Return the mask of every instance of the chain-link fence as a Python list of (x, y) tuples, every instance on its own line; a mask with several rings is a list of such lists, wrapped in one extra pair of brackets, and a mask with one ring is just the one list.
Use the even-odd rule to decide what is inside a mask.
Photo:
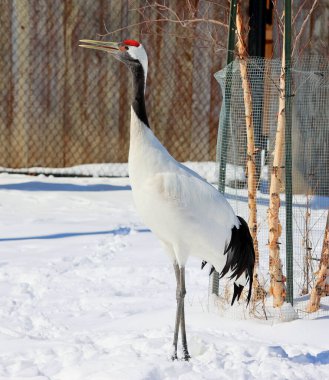
[[(281, 165), (278, 169), (274, 164), (279, 136), (278, 127), (279, 114), (285, 110), (279, 110), (280, 90), (281, 61), (254, 58), (243, 61), (237, 60), (216, 74), (216, 78), (220, 83), (224, 97), (220, 120), (220, 130), (218, 144), (219, 159), (223, 160), (221, 153), (226, 151), (226, 196), (234, 207), (236, 212), (247, 220), (250, 215), (248, 204), (248, 197), (253, 196), (247, 188), (246, 168), (247, 160), (246, 106), (246, 89), (241, 74), (241, 66), (246, 67), (248, 75), (246, 79), (252, 102), (252, 122), (254, 130), (255, 154), (252, 158), (256, 167), (255, 179), (257, 186), (257, 232), (259, 256), (259, 271), (258, 275), (261, 287), (265, 291), (253, 310), (257, 316), (289, 318), (296, 312), (301, 316), (317, 317), (322, 314), (328, 314), (329, 306), (329, 265), (329, 236), (325, 236), (329, 206), (329, 70), (328, 60), (319, 57), (304, 57), (292, 64), (292, 113), (293, 223), (293, 259), (294, 311), (288, 308), (284, 313), (282, 308), (276, 309), (272, 307), (273, 285), (270, 281), (270, 234), (269, 218), (273, 212), (270, 206), (271, 183), (273, 176), (278, 176), (280, 183), (279, 194), (281, 201), (278, 215), (283, 230), (278, 232), (279, 238), (278, 243), (283, 271), (282, 280), (285, 284), (286, 269), (286, 230), (284, 148), (282, 154)], [(319, 269), (322, 264), (328, 267), (324, 273), (327, 279), (322, 285), (320, 309), (314, 313), (309, 313), (310, 303), (309, 299), (319, 282)], [(220, 297), (227, 297), (227, 288), (221, 288)], [(223, 135), (224, 123), (228, 123), (227, 133)], [(285, 144), (283, 124), (283, 135), (282, 144)], [(225, 302), (220, 306), (226, 309)], [(238, 311), (230, 310), (231, 315)], [(226, 83), (230, 84), (229, 93)], [(229, 103), (224, 99), (229, 96)]]
[[(130, 77), (125, 67), (112, 59), (104, 52), (88, 51), (78, 47), (80, 38), (101, 39), (96, 33), (105, 32), (104, 24), (111, 32), (122, 28), (105, 39), (119, 41), (127, 38), (134, 38), (143, 41), (149, 57), (149, 67), (146, 102), (151, 126), (157, 136), (178, 161), (215, 161), (216, 151), (216, 140), (220, 102), (218, 85), (212, 75), (221, 64), (225, 53), (215, 53), (208, 48), (200, 48), (200, 42), (191, 39), (179, 38), (178, 25), (171, 23), (161, 23), (162, 33), (143, 34), (143, 24), (132, 26), (143, 21), (142, 15), (132, 9), (144, 5), (146, 1), (82, 1), (40, 0), (22, 1), (2, 0), (0, 4), (1, 44), (3, 53), (0, 59), (0, 133), (2, 137), (0, 148), (0, 167), (4, 170), (39, 173), (43, 172), (61, 175), (79, 175), (118, 176), (127, 175), (126, 163), (128, 158), (130, 111)], [(223, 18), (220, 8), (209, 9), (210, 16), (219, 19)], [(172, 9), (178, 12), (184, 8), (186, 2), (172, 2)], [(200, 172), (211, 180), (215, 180), (214, 171)]]

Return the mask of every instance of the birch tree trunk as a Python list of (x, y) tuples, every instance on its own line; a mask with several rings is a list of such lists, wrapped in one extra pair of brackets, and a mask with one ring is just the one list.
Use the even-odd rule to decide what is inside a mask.
[(273, 297), (273, 307), (281, 307), (286, 297), (285, 278), (282, 272), (282, 265), (280, 257), (279, 238), (280, 238), (282, 229), (279, 218), (280, 198), (280, 191), (282, 190), (283, 166), (283, 150), (285, 139), (285, 58), (284, 49), (283, 49), (280, 80), (280, 90), (279, 107), (277, 128), (275, 142), (275, 146), (273, 163), (271, 175), (270, 194), (270, 201), (268, 213), (269, 229), (269, 261), (270, 283), (270, 293)]
[(329, 294), (329, 291), (327, 281), (329, 277), (329, 210), (328, 212), (327, 219), (322, 250), (321, 254), (320, 267), (318, 272), (316, 273), (317, 277), (315, 284), (312, 290), (309, 303), (307, 308), (307, 312), (314, 312), (320, 309), (320, 302), (321, 296)]
[(237, 46), (238, 50), (240, 71), (242, 80), (242, 85), (244, 97), (245, 114), (247, 141), (247, 169), (248, 191), (248, 198), (249, 216), (248, 223), (250, 232), (253, 239), (255, 254), (255, 263), (253, 283), (253, 300), (263, 300), (265, 292), (261, 287), (258, 279), (259, 253), (257, 235), (257, 210), (256, 195), (257, 188), (255, 156), (256, 153), (255, 148), (254, 137), (253, 114), (252, 105), (251, 86), (248, 78), (246, 57), (247, 55), (243, 29), (243, 23), (240, 10), (240, 5), (238, 5), (236, 23), (238, 38)]

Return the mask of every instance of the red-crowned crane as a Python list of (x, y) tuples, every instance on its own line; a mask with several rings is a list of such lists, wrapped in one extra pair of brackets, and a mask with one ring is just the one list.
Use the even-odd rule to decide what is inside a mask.
[(241, 217), (237, 216), (225, 198), (212, 186), (196, 173), (175, 160), (154, 135), (149, 126), (144, 97), (148, 66), (148, 58), (143, 46), (135, 40), (126, 40), (119, 43), (89, 40), (81, 40), (81, 47), (101, 50), (109, 53), (114, 57), (125, 64), (132, 74), (133, 84), (133, 97), (131, 105), (130, 143), (129, 152), (129, 174), (134, 202), (142, 220), (160, 240), (173, 263), (177, 284), (176, 297), (177, 301), (172, 360), (177, 359), (177, 347), (179, 328), (181, 328), (181, 334), (184, 360), (189, 360), (190, 356), (188, 351), (185, 326), (184, 299), (186, 293), (185, 284), (185, 265), (190, 255), (203, 259), (202, 268), (208, 261), (221, 277), (227, 276), (234, 281), (233, 304), (235, 299), (239, 300), (243, 288), (250, 282), (247, 300), (249, 304), (252, 288), (253, 270), (255, 258), (252, 238), (247, 224)]

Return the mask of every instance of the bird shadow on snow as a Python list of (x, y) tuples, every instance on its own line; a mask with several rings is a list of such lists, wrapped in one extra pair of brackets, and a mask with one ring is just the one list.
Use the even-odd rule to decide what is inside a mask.
[(50, 183), (35, 181), (29, 182), (16, 183), (0, 185), (0, 190), (11, 190), (34, 191), (58, 191), (87, 192), (110, 191), (131, 190), (131, 187), (128, 185), (123, 186), (104, 184), (90, 184), (82, 185), (66, 183)]
[[(0, 238), (0, 242), (16, 241), (35, 240), (42, 240), (59, 239), (73, 237), (81, 236), (98, 235), (120, 235), (122, 236), (127, 235), (131, 232), (131, 228), (127, 227), (119, 227), (119, 228), (111, 230), (98, 231), (84, 232), (75, 232), (61, 233), (45, 235), (36, 236), (16, 237), (4, 238)], [(151, 232), (147, 229), (136, 229), (136, 232), (140, 233)]]

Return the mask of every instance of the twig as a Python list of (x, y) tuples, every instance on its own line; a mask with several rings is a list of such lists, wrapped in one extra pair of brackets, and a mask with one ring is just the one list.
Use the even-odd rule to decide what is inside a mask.
[(169, 22), (179, 24), (184, 28), (186, 28), (191, 25), (197, 23), (209, 23), (222, 26), (227, 28), (227, 25), (219, 21), (211, 19), (204, 19), (200, 18), (196, 19), (180, 20), (175, 20), (163, 18), (155, 20), (145, 20), (138, 23), (132, 24), (125, 27), (119, 28), (111, 32), (104, 34), (98, 34), (99, 36), (104, 37), (126, 29), (130, 29), (130, 28), (147, 24), (154, 23), (165, 22)]
[(298, 41), (300, 38), (310, 17), (316, 7), (318, 3), (318, 0), (314, 0), (312, 7), (304, 20), (300, 30), (295, 39), (294, 44), (292, 51), (292, 56), (293, 56), (297, 46)]
[(277, 2), (276, 0), (272, 0), (273, 8), (274, 12), (275, 10), (276, 17), (278, 21), (277, 25), (278, 25), (279, 28), (282, 35), (283, 35), (284, 28), (282, 19), (283, 15), (282, 14), (281, 18), (278, 12), (277, 6)]
[[(140, 27), (140, 35), (162, 35), (164, 34), (173, 36), (177, 38), (192, 39), (202, 41), (206, 44), (203, 46), (208, 48), (212, 46), (216, 48), (225, 49), (221, 39), (217, 37), (218, 27), (222, 27), (229, 28), (226, 23), (209, 16), (210, 3), (205, 0), (197, 1), (194, 5), (191, 0), (185, 0), (185, 6), (181, 7), (177, 10), (167, 6), (165, 2), (161, 3), (156, 1), (146, 1), (143, 6), (129, 9), (130, 12), (135, 10), (141, 17), (141, 21), (127, 26), (119, 28), (110, 32), (105, 28), (107, 34), (98, 34), (101, 38), (128, 29), (136, 27)], [(186, 32), (169, 33), (165, 26), (169, 24), (174, 24), (186, 30)], [(201, 12), (199, 6), (201, 2), (207, 3)], [(152, 11), (150, 15), (150, 10)]]
[(214, 5), (226, 10), (229, 11), (229, 6), (227, 6), (220, 4), (215, 1), (209, 0), (204, 0), (207, 2)]
[(300, 6), (298, 9), (297, 13), (296, 14), (293, 18), (292, 23), (293, 24), (295, 23), (297, 18), (299, 14), (303, 8), (305, 4), (308, 0), (304, 0), (304, 1)]

